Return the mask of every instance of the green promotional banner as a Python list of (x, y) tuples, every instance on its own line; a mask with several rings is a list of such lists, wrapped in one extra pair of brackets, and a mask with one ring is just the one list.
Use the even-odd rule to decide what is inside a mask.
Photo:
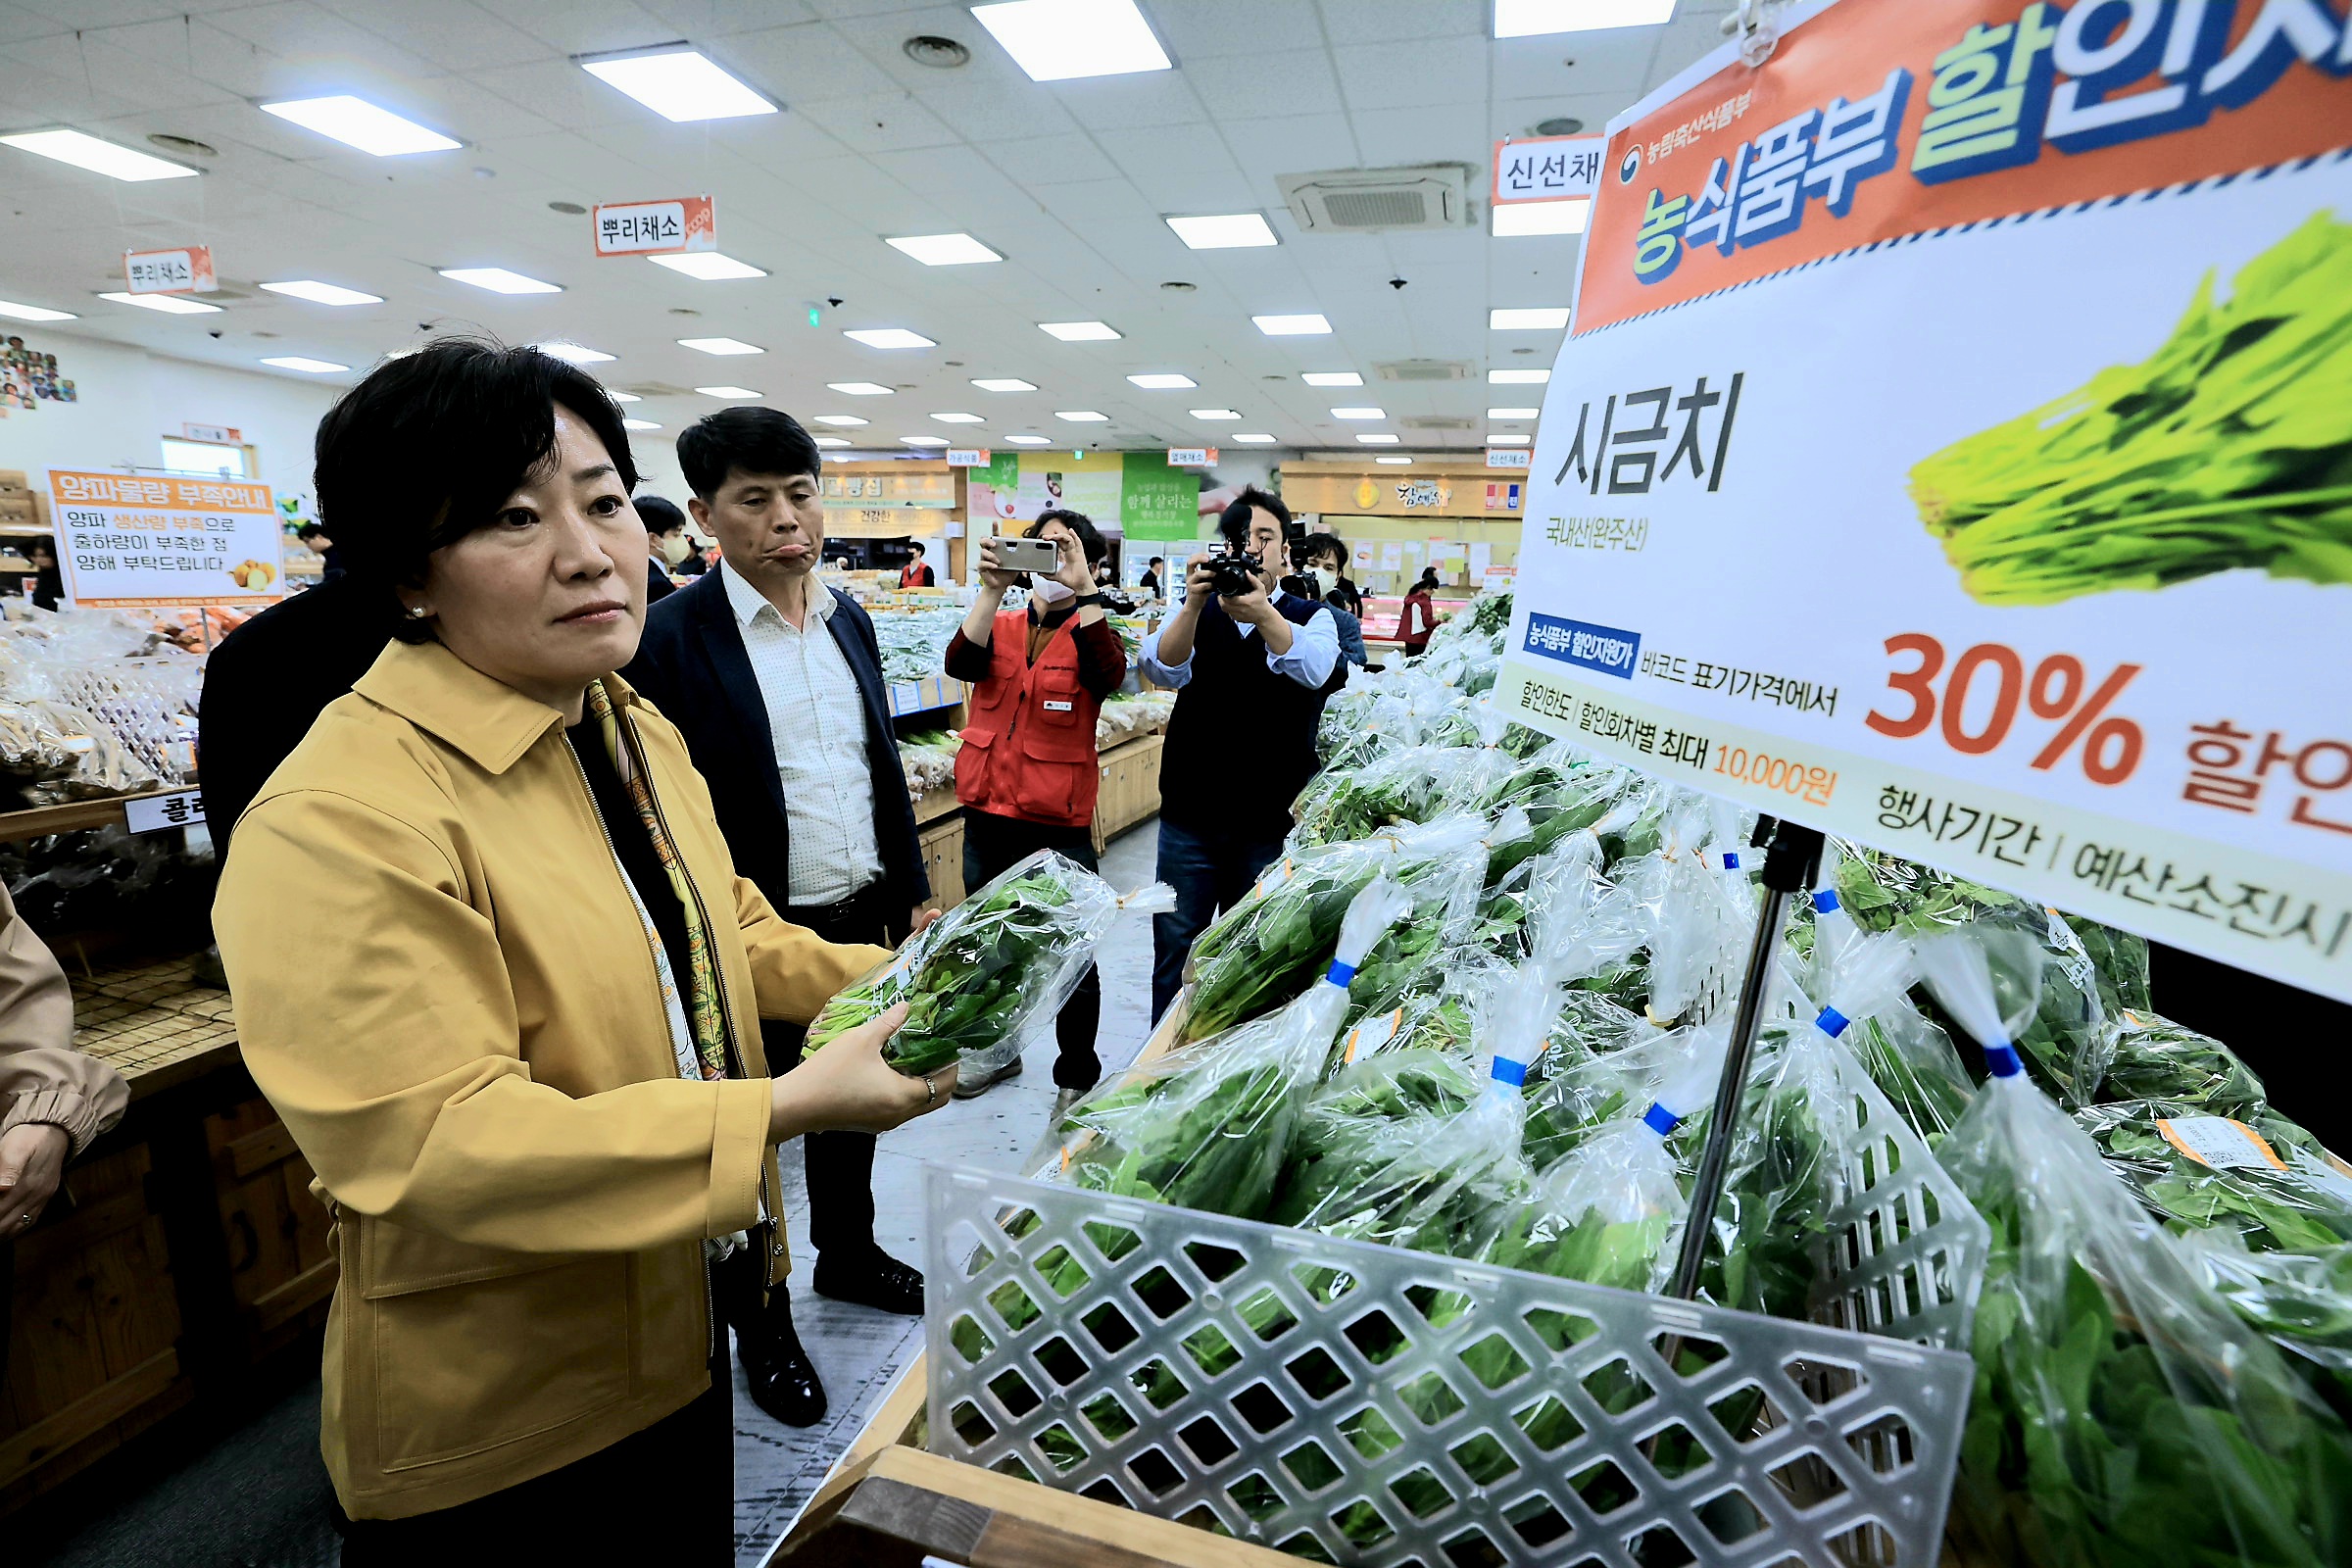
[(1197, 536), (1200, 487), (1197, 469), (1171, 467), (1160, 452), (1126, 452), (1124, 457), (1123, 493), (1118, 515), (1127, 538), (1143, 540), (1188, 540)]

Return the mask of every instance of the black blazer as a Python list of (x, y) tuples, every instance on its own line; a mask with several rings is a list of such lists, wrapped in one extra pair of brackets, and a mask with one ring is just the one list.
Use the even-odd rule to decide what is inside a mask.
[[(789, 905), (788, 814), (777, 771), (767, 712), (719, 571), (712, 570), (651, 608), (638, 654), (621, 675), (679, 728), (713, 799), (716, 820), (740, 872), (751, 878), (780, 911)], [(871, 618), (852, 601), (836, 592), (837, 609), (826, 624), (846, 658), (862, 699), (875, 808), (875, 837), (894, 906), (909, 910), (930, 897), (888, 707)]]

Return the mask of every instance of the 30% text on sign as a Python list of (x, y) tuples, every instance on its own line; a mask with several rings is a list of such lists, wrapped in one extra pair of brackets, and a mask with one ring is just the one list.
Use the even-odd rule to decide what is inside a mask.
[[(1888, 672), (1888, 688), (1911, 699), (1909, 710), (1895, 715), (1870, 710), (1864, 722), (1880, 734), (1898, 739), (1917, 737), (1937, 726), (1950, 749), (1970, 757), (1995, 752), (2008, 740), (2022, 702), (2035, 717), (2061, 724), (2032, 760), (2034, 769), (2048, 771), (2079, 747), (2079, 763), (2090, 782), (2112, 786), (2131, 778), (2140, 760), (2145, 736), (2137, 721), (2106, 711), (2142, 668), (2131, 662), (2119, 663), (2093, 687), (2082, 660), (2064, 652), (2043, 657), (2030, 671), (2019, 652), (2001, 643), (1976, 643), (1948, 662), (1944, 645), (1934, 636), (1910, 631), (1885, 640), (1889, 658), (1915, 657), (1916, 666)], [(1989, 711), (1980, 692), (1990, 690)]]

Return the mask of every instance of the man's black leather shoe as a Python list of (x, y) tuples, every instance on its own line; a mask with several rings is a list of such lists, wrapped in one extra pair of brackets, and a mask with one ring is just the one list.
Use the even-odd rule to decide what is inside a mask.
[(757, 1313), (752, 1325), (737, 1327), (737, 1349), (754, 1401), (767, 1414), (790, 1427), (808, 1427), (820, 1422), (827, 1413), (827, 1398), (819, 1378), (799, 1340), (791, 1319), (789, 1298), (781, 1283), (770, 1291), (765, 1306)]
[(878, 1249), (844, 1259), (836, 1259), (832, 1253), (820, 1253), (814, 1268), (814, 1289), (824, 1296), (893, 1313), (913, 1316), (923, 1313), (923, 1277), (919, 1271), (893, 1258)]

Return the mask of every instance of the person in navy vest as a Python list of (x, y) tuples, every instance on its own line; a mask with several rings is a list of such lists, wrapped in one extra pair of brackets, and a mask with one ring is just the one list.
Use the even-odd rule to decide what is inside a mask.
[[(1054, 543), (1059, 563), (1051, 577), (998, 570), (998, 539), (980, 541), (978, 597), (945, 654), (945, 673), (973, 686), (956, 760), (956, 793), (965, 809), (964, 879), (972, 891), (1038, 850), (1055, 851), (1089, 870), (1098, 869), (1091, 829), (1101, 780), (1095, 739), (1101, 705), (1126, 677), (1125, 652), (1104, 612), (1105, 597), (1093, 572), (1105, 557), (1106, 544), (1086, 514), (1057, 509), (1044, 512), (1022, 536)], [(1056, 1020), (1055, 1121), (1101, 1075), (1097, 1045), (1102, 997), (1097, 971), (1091, 966)], [(1022, 1069), (1017, 1055), (997, 1071), (959, 1075), (956, 1095), (967, 1099)], [(1026, 582), (1030, 601), (1023, 612), (1001, 609), (1007, 588)]]
[[(696, 525), (718, 539), (720, 566), (651, 608), (636, 660), (621, 673), (682, 732), (736, 863), (786, 919), (833, 941), (895, 946), (929, 917), (919, 907), (930, 896), (889, 713), (873, 623), (861, 608), (815, 577), (825, 539), (819, 451), (799, 421), (776, 410), (739, 405), (706, 417), (680, 434), (676, 447)], [(883, 1252), (874, 1240), (873, 1136), (844, 1130), (804, 1139), (817, 1293), (895, 1313), (921, 1313), (922, 1275)], [(824, 1417), (825, 1392), (794, 1330), (783, 1286), (761, 1293), (757, 1258), (748, 1270), (714, 1275), (729, 1287), (718, 1304), (735, 1333), (755, 1401), (781, 1422), (806, 1427)], [(788, 1070), (800, 1062), (805, 1029), (768, 1021), (762, 1038), (771, 1070)]]
[(1279, 588), (1290, 567), (1287, 541), (1292, 515), (1279, 499), (1253, 487), (1244, 490), (1222, 513), (1218, 527), (1229, 551), (1238, 547), (1253, 560), (1254, 589), (1224, 597), (1215, 593), (1215, 558), (1193, 556), (1181, 604), (1141, 648), (1142, 670), (1155, 684), (1179, 690), (1162, 756), (1158, 879), (1176, 891), (1176, 907), (1154, 919), (1153, 1015), (1162, 1015), (1180, 988), (1190, 948), (1218, 912), (1239, 901), (1280, 854), (1295, 798), (1319, 766), (1315, 740), (1325, 701), (1346, 679), (1336, 622), (1328, 607)]

